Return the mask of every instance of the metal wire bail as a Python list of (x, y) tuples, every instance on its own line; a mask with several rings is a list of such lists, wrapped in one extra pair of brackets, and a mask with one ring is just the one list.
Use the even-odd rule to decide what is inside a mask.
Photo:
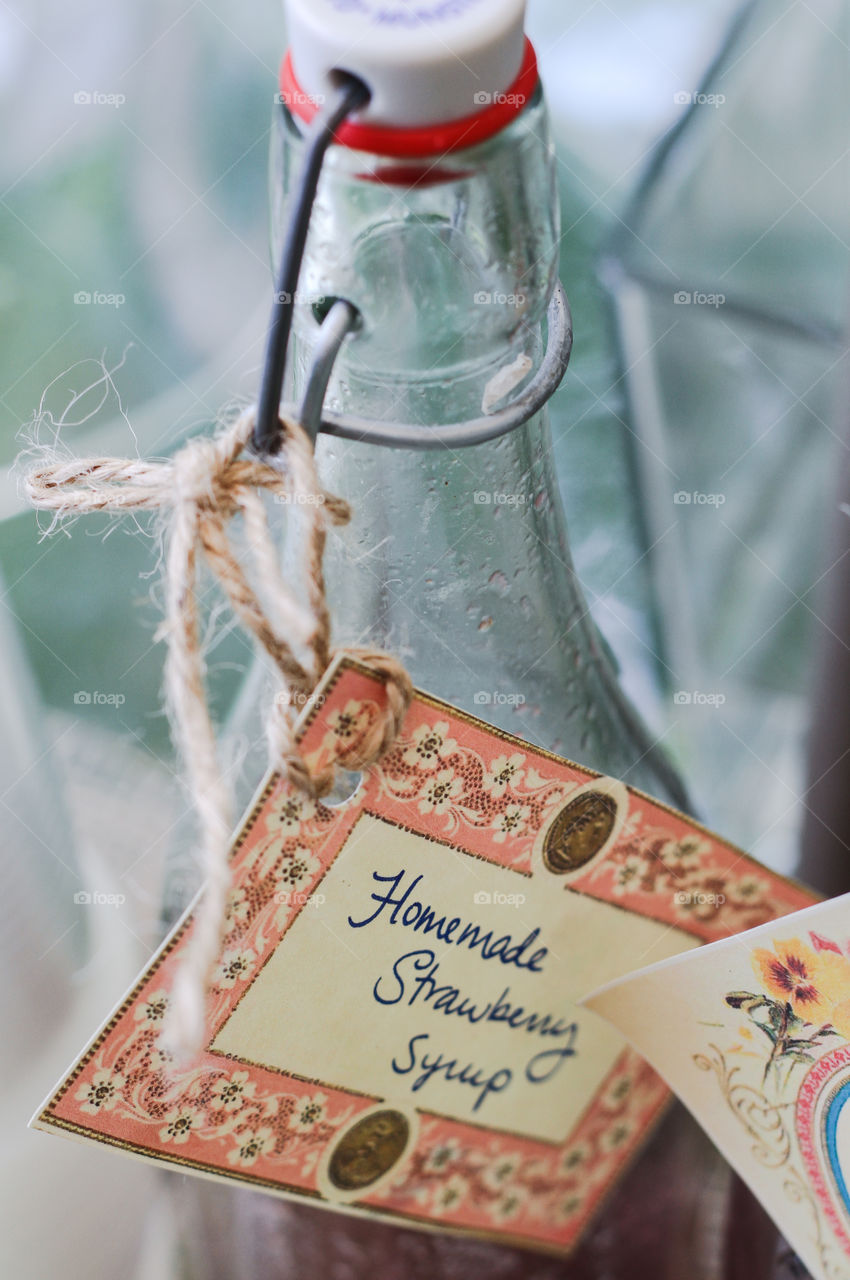
[[(405, 424), (325, 412), (323, 406), (335, 360), (346, 337), (357, 327), (359, 312), (348, 300), (337, 300), (328, 312), (320, 328), (306, 389), (300, 406), (284, 405), (285, 412), (296, 415), (314, 442), (320, 432), (341, 438), (386, 446), (425, 449), (469, 447), (509, 433), (539, 412), (557, 390), (569, 364), (573, 339), (572, 317), (566, 293), (560, 281), (554, 290), (547, 312), (548, 331), (547, 348), (537, 372), (525, 388), (502, 408), (478, 418), (442, 425)], [(298, 282), (324, 157), (342, 121), (368, 101), (369, 89), (353, 76), (341, 76), (337, 92), (314, 119), (288, 225), (276, 285), (275, 301), (269, 326), (256, 423), (250, 447), (259, 455), (272, 455), (280, 448), (282, 387)]]

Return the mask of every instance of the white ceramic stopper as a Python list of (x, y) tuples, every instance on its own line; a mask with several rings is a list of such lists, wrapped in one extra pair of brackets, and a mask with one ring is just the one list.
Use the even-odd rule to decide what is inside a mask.
[(443, 123), (479, 113), (510, 89), (522, 66), (524, 47), (523, 27), (525, 0), (284, 0), (294, 72), (303, 93), (320, 102), (328, 91), (335, 70), (356, 74), (371, 88), (371, 102), (356, 118), (361, 122), (392, 127), (412, 127)]

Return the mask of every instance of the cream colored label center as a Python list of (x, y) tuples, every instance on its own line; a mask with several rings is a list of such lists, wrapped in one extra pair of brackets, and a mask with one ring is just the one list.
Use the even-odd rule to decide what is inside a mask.
[(564, 889), (563, 881), (541, 870), (532, 877), (498, 867), (368, 814), (361, 815), (333, 865), (219, 1033), (212, 1047), (244, 1060), (373, 1097), (558, 1144), (566, 1139), (625, 1045), (620, 1036), (592, 1012), (575, 1007), (574, 1001), (595, 987), (633, 969), (697, 945), (687, 933)]

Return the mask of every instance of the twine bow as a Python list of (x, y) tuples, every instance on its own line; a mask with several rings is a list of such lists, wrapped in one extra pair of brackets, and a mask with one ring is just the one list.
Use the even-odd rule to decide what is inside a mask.
[[(282, 446), (272, 460), (242, 455), (254, 429), (255, 411), (252, 407), (212, 437), (193, 438), (171, 460), (159, 462), (108, 458), (55, 460), (28, 473), (24, 491), (35, 508), (54, 512), (54, 523), (86, 512), (160, 511), (167, 520), (166, 611), (158, 636), (166, 639), (165, 691), (175, 744), (182, 756), (198, 819), (204, 889), (187, 951), (176, 978), (165, 1036), (169, 1049), (182, 1059), (197, 1053), (204, 1043), (206, 998), (223, 944), (230, 881), (229, 851), (232, 823), (230, 791), (218, 764), (215, 732), (207, 705), (199, 630), (197, 583), (201, 553), (237, 616), (274, 663), (286, 693), (274, 699), (266, 723), (271, 766), (286, 773), (292, 785), (318, 799), (333, 787), (334, 765), (314, 777), (300, 753), (294, 729), (296, 710), (312, 694), (333, 656), (322, 565), (328, 524), (342, 526), (351, 518), (348, 504), (319, 485), (310, 438), (295, 421), (284, 419)], [(389, 655), (372, 650), (353, 650), (386, 681), (387, 715), (375, 722), (362, 742), (339, 761), (354, 771), (378, 761), (395, 741), (412, 697), (411, 680), (402, 666)], [(265, 510), (264, 492), (301, 508), (308, 522), (303, 548), (303, 602), (283, 578)], [(233, 545), (229, 525), (240, 514), (253, 578), (262, 585), (262, 602)]]

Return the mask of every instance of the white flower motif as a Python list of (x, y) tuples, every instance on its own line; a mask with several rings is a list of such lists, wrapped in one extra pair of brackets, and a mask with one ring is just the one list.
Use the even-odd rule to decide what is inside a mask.
[(218, 988), (227, 989), (234, 987), (237, 981), (243, 981), (249, 977), (256, 963), (257, 957), (255, 952), (250, 949), (243, 950), (233, 949), (224, 953), (214, 973), (213, 982)]
[(622, 1072), (610, 1082), (601, 1099), (602, 1106), (611, 1111), (618, 1111), (630, 1100), (634, 1091), (634, 1080), (632, 1076)]
[(738, 906), (754, 906), (763, 903), (767, 893), (768, 885), (764, 880), (755, 875), (746, 875), (737, 881), (729, 883), (726, 887), (726, 894), (730, 902)]
[(439, 814), (445, 813), (451, 806), (453, 800), (457, 799), (462, 793), (464, 789), (463, 779), (456, 776), (452, 769), (444, 769), (434, 775), (429, 782), (424, 792), (420, 798), (418, 806), (420, 813), (425, 814), (433, 812)]
[(468, 1191), (468, 1181), (457, 1174), (453, 1174), (444, 1184), (437, 1188), (434, 1198), (434, 1208), (437, 1213), (449, 1213), (458, 1209), (465, 1198)]
[(302, 824), (315, 816), (316, 808), (315, 802), (308, 796), (291, 793), (284, 796), (279, 806), (267, 817), (267, 825), (270, 833), (275, 831), (286, 839), (300, 835)]
[(163, 988), (153, 992), (142, 1002), (136, 1007), (133, 1019), (141, 1024), (140, 1029), (154, 1027), (158, 1028), (162, 1025), (169, 1002), (169, 995)]
[(497, 1221), (504, 1222), (515, 1218), (526, 1208), (528, 1197), (527, 1192), (521, 1187), (508, 1187), (498, 1199), (491, 1203), (488, 1207), (490, 1213)]
[(591, 1147), (586, 1142), (578, 1142), (567, 1148), (560, 1157), (560, 1166), (563, 1171), (568, 1174), (576, 1173), (587, 1164), (591, 1154)]
[(493, 1158), (483, 1171), (481, 1177), (483, 1184), (493, 1191), (502, 1191), (516, 1172), (520, 1162), (518, 1155), (507, 1153)]
[(326, 1095), (318, 1093), (311, 1096), (299, 1099), (294, 1112), (290, 1119), (291, 1127), (302, 1133), (308, 1132), (324, 1120), (327, 1112), (327, 1102)]
[(493, 759), (489, 769), (484, 773), (483, 784), (486, 791), (495, 798), (501, 798), (505, 793), (508, 787), (516, 785), (521, 779), (524, 771), (521, 767), (524, 763), (526, 758), (523, 754), (515, 753), (509, 757), (505, 754)]
[(650, 872), (650, 867), (646, 860), (635, 854), (630, 854), (616, 870), (615, 878), (612, 890), (615, 895), (621, 896), (639, 889), (641, 880)]
[(328, 731), (323, 741), (323, 746), (327, 749), (344, 752), (360, 735), (369, 724), (369, 714), (367, 706), (363, 701), (349, 700), (343, 709), (333, 711), (327, 718)]
[(422, 724), (413, 732), (411, 744), (403, 754), (403, 761), (406, 765), (430, 772), (439, 768), (443, 761), (457, 751), (457, 742), (446, 737), (449, 727), (447, 722), (439, 722), (432, 726)]
[(318, 859), (306, 847), (299, 847), (284, 856), (281, 866), (277, 873), (278, 880), (277, 891), (281, 893), (298, 889), (313, 879), (320, 869), (321, 865)]
[(515, 804), (510, 804), (499, 814), (494, 819), (492, 825), (494, 829), (493, 840), (497, 843), (504, 843), (508, 837), (514, 837), (525, 834), (529, 811), (526, 806)]
[(619, 1117), (603, 1132), (600, 1138), (600, 1148), (609, 1153), (620, 1149), (631, 1137), (633, 1130), (633, 1124), (624, 1118)]
[(423, 1165), (424, 1172), (441, 1172), (458, 1159), (461, 1153), (460, 1144), (452, 1138), (439, 1143), (429, 1151)]
[(187, 1106), (176, 1108), (166, 1115), (164, 1125), (159, 1132), (159, 1138), (164, 1143), (172, 1142), (176, 1145), (184, 1145), (194, 1131), (202, 1126), (203, 1118), (198, 1112)]
[(96, 1115), (103, 1111), (111, 1111), (119, 1100), (125, 1077), (120, 1072), (113, 1072), (107, 1069), (100, 1069), (94, 1075), (90, 1083), (83, 1084), (75, 1095), (76, 1100), (82, 1103), (80, 1110), (87, 1114)]
[(248, 1167), (254, 1164), (260, 1156), (264, 1155), (271, 1151), (275, 1144), (274, 1132), (271, 1127), (265, 1126), (255, 1130), (246, 1132), (237, 1136), (238, 1145), (229, 1151), (227, 1158), (230, 1163)]
[(294, 910), (301, 908), (309, 901), (311, 891), (307, 886), (315, 877), (321, 866), (319, 860), (307, 849), (300, 848), (284, 856), (282, 865), (278, 871), (278, 878), (275, 888), (275, 901), (279, 904), (275, 919), (276, 926), (281, 930), (285, 928)]
[(556, 1220), (560, 1223), (566, 1223), (575, 1217), (582, 1207), (583, 1203), (583, 1197), (578, 1191), (569, 1191), (558, 1206), (555, 1213)]
[(659, 856), (664, 864), (672, 871), (683, 873), (693, 870), (700, 865), (706, 855), (711, 852), (711, 844), (708, 840), (692, 835), (687, 835), (679, 840), (668, 840), (662, 846), (659, 852)]
[(237, 1071), (231, 1077), (223, 1076), (216, 1080), (213, 1087), (213, 1105), (222, 1108), (226, 1111), (231, 1112), (239, 1110), (245, 1100), (252, 1100), (256, 1087), (255, 1082), (249, 1080), (248, 1071)]
[(703, 921), (709, 921), (716, 918), (726, 900), (726, 886), (724, 881), (716, 879), (701, 882), (697, 876), (680, 880), (681, 886), (674, 895), (674, 901), (677, 913), (681, 918), (691, 918)]

